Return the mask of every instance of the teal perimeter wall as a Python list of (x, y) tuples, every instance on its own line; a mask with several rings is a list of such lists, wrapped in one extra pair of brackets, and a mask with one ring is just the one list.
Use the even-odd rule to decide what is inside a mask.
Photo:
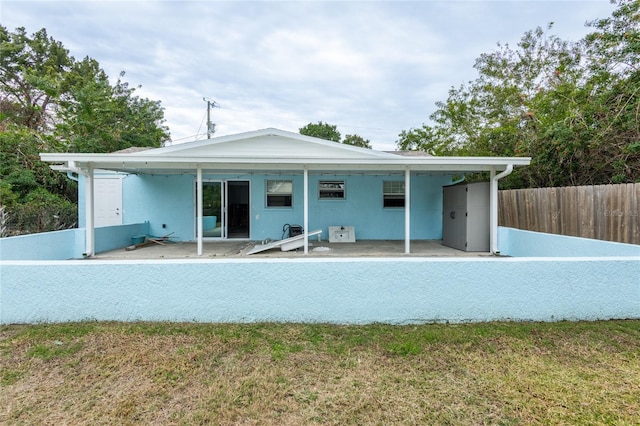
[(560, 259), (538, 258), (449, 258), (329, 259), (289, 259), (247, 260), (127, 261), (6, 262), (2, 264), (2, 284), (0, 288), (0, 324), (95, 320), (142, 321), (253, 322), (260, 321), (362, 324), (377, 322), (397, 324), (451, 321), (530, 320), (542, 321), (640, 318), (640, 262), (635, 258), (570, 258)]
[[(0, 260), (55, 260), (78, 259), (82, 258), (85, 247), (85, 228), (80, 228), (66, 230), (18, 236), (14, 237), (0, 238)], [(126, 247), (132, 243), (131, 237), (138, 235), (145, 235), (149, 233), (149, 222), (124, 225), (110, 226), (95, 228), (95, 249), (97, 253)]]
[[(3, 240), (0, 265), (0, 324), (94, 320), (149, 321), (247, 322), (264, 321), (293, 322), (324, 322), (341, 324), (455, 322), (503, 320), (525, 321), (588, 320), (623, 318), (640, 318), (640, 246), (528, 232), (507, 228), (499, 228), (499, 243), (504, 254), (521, 257), (444, 258), (396, 257), (392, 258), (214, 259), (110, 261), (103, 260), (41, 261), (12, 261)], [(77, 232), (42, 234), (21, 240), (32, 248), (50, 244), (55, 248), (77, 237)], [(148, 224), (126, 227), (111, 236), (114, 243), (121, 237), (124, 244), (131, 233), (139, 234)], [(100, 233), (109, 233), (109, 228), (103, 228)]]
[[(592, 239), (567, 236), (536, 232), (504, 227), (498, 227), (498, 238), (500, 254), (515, 257), (583, 257), (634, 256), (640, 259), (640, 245), (628, 244)], [(637, 280), (640, 282), (640, 275)]]

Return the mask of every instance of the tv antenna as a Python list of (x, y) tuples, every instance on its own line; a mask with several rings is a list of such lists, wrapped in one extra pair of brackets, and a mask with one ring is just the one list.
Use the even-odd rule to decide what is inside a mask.
[(212, 123), (210, 118), (210, 114), (211, 108), (218, 107), (220, 106), (214, 101), (210, 101), (207, 99), (203, 97), (203, 101), (207, 102), (207, 138), (210, 139), (212, 134), (216, 132), (216, 127), (215, 123)]

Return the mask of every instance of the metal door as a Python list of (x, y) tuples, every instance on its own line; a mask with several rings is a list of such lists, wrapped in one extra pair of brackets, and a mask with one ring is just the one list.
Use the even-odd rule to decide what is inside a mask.
[(443, 244), (447, 246), (461, 250), (466, 250), (467, 222), (467, 208), (466, 185), (461, 185), (457, 186), (443, 187)]

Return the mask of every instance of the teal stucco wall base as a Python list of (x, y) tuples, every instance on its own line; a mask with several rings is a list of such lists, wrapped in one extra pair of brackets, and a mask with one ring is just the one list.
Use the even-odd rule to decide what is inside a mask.
[[(397, 324), (435, 322), (458, 322), (504, 320), (527, 321), (586, 320), (640, 318), (640, 246), (607, 242), (500, 228), (499, 243), (503, 253), (514, 257), (447, 258), (396, 257), (392, 258), (212, 259), (110, 261), (104, 260), (40, 260), (51, 254), (49, 249), (65, 242), (77, 252), (83, 243), (84, 232), (37, 234), (26, 238), (2, 239), (2, 259), (0, 263), (0, 324), (98, 320), (133, 321), (257, 322), (262, 321), (361, 324), (377, 322)], [(105, 245), (127, 245), (131, 235), (148, 232), (148, 222), (135, 225), (100, 230)], [(22, 255), (31, 260), (11, 260), (11, 255)], [(78, 255), (61, 251), (53, 254), (69, 257)]]
[[(0, 260), (54, 260), (81, 259), (85, 250), (85, 227), (65, 230), (25, 235), (4, 238), (0, 238)], [(95, 228), (95, 247), (96, 253), (122, 248), (132, 244), (132, 236), (149, 233), (149, 222), (133, 224), (101, 227)]]
[(536, 232), (504, 227), (498, 227), (498, 234), (500, 254), (515, 257), (598, 257), (621, 256), (634, 256), (640, 259), (640, 245), (628, 244), (592, 239)]
[(504, 320), (526, 321), (591, 320), (621, 318), (640, 318), (640, 261), (634, 257), (611, 258), (449, 258), (301, 259), (223, 260), (99, 261), (3, 262), (1, 266), (0, 324), (96, 320), (139, 321), (256, 322), (260, 321), (359, 324), (378, 322), (394, 324)]

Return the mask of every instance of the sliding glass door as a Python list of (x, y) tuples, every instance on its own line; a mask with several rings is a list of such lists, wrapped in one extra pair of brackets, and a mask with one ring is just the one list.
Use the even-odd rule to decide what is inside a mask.
[(208, 181), (203, 183), (203, 209), (202, 213), (203, 217), (203, 238), (222, 238), (226, 237), (224, 233), (224, 223), (223, 212), (224, 200), (223, 181)]
[(249, 219), (250, 215), (249, 202), (249, 181), (232, 181), (220, 180), (218, 181), (204, 181), (202, 185), (203, 191), (203, 205), (202, 209), (203, 221), (203, 237), (223, 239), (230, 238), (250, 238)]
[(249, 181), (226, 181), (226, 188), (227, 212), (228, 220), (226, 224), (227, 232), (226, 234), (228, 238), (250, 238), (250, 233), (249, 224), (250, 220), (249, 197)]

